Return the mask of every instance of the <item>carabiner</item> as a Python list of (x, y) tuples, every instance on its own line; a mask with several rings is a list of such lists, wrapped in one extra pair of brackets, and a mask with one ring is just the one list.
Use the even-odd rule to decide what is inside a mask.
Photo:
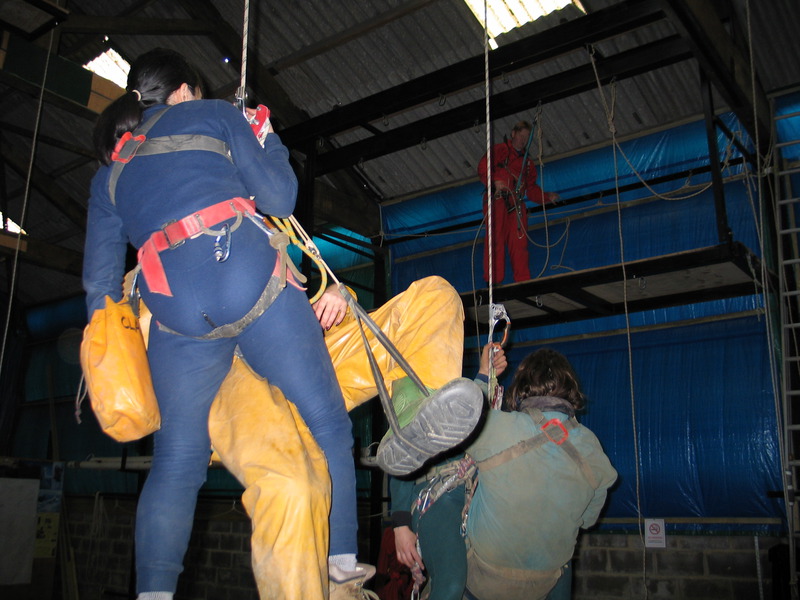
[(502, 340), (500, 341), (500, 345), (504, 347), (508, 341), (511, 322), (504, 305), (500, 304), (492, 304), (490, 307), (491, 315), (490, 320), (489, 343), (493, 343), (495, 328), (499, 321), (505, 321), (505, 326)]
[[(230, 232), (230, 226), (226, 222), (223, 226), (221, 235), (216, 236), (214, 244), (214, 256), (217, 262), (223, 262), (228, 259), (230, 252), (231, 239)], [(224, 235), (224, 245), (221, 243)]]

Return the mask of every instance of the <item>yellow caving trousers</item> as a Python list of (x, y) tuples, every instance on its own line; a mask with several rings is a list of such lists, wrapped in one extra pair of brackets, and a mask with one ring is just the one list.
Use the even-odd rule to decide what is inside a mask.
[[(279, 389), (258, 378), (241, 360), (236, 359), (214, 402), (209, 419), (209, 429), (214, 450), (223, 463), (245, 488), (242, 502), (252, 520), (252, 564), (260, 596), (264, 600), (323, 600), (328, 598), (327, 562), (330, 485), (325, 458), (293, 405), (287, 401)], [(416, 282), (370, 315), (426, 385), (435, 389), (461, 376), (463, 355), (463, 306), (455, 289), (441, 277), (429, 277)], [(377, 391), (357, 323), (349, 311), (345, 320), (326, 334), (326, 340), (348, 410), (374, 397)], [(367, 329), (367, 337), (389, 390), (393, 381), (406, 375)]]

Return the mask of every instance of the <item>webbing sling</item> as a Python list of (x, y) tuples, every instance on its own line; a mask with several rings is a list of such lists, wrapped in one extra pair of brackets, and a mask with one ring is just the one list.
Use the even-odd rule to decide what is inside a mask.
[(399, 351), (375, 322), (344, 286), (340, 284), (339, 289), (350, 307), (357, 322), (378, 393), (381, 404), (393, 434), (412, 448), (419, 450), (402, 432), (395, 410), (378, 365), (365, 334), (364, 325), (366, 325), (391, 357), (393, 358), (415, 384), (425, 397), (429, 396), (430, 392)]
[(109, 179), (109, 194), (112, 205), (116, 204), (115, 192), (117, 183), (124, 167), (135, 155), (148, 156), (191, 150), (214, 152), (223, 156), (232, 162), (229, 145), (225, 142), (210, 136), (190, 134), (163, 136), (149, 139), (145, 136), (153, 126), (171, 107), (166, 107), (154, 115), (139, 127), (131, 134), (123, 137), (121, 147), (115, 149), (116, 158), (111, 168)]

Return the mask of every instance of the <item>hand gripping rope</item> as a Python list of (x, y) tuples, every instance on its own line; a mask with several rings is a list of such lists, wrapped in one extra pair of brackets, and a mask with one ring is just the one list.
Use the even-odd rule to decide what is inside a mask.
[[(503, 320), (505, 324), (502, 338), (498, 345), (503, 348), (508, 341), (511, 325), (511, 321), (503, 304), (490, 304), (490, 313), (489, 344), (495, 344), (494, 335), (496, 324)], [(489, 368), (490, 374), (488, 388), (488, 395), (490, 403), (492, 409), (501, 409), (504, 388), (498, 384), (497, 376), (492, 358), (492, 354), (497, 350), (494, 346), (490, 349), (489, 364)]]

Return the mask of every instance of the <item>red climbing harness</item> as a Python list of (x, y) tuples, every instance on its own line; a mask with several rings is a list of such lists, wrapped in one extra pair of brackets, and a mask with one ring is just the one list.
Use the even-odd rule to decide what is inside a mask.
[(253, 215), (255, 211), (255, 204), (252, 200), (236, 197), (211, 206), (191, 214), (178, 221), (167, 223), (159, 230), (153, 233), (138, 251), (138, 259), (150, 292), (173, 296), (159, 254), (160, 252), (178, 247), (187, 240), (205, 233), (211, 235), (219, 234), (207, 229), (229, 218)]

